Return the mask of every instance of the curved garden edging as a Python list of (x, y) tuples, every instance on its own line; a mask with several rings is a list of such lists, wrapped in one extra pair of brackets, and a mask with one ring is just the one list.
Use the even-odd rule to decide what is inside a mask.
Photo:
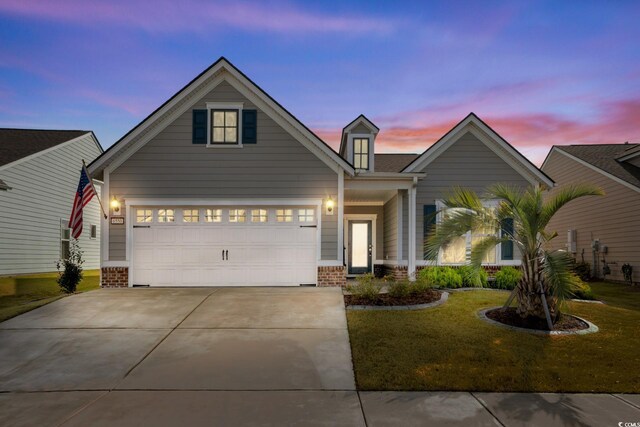
[(525, 328), (509, 325), (493, 320), (486, 316), (486, 313), (491, 310), (497, 309), (502, 307), (491, 307), (479, 311), (478, 315), (480, 318), (488, 323), (516, 331), (524, 332), (539, 335), (583, 335), (598, 332), (599, 328), (594, 324), (587, 320), (574, 315), (569, 315), (584, 322), (588, 325), (588, 328), (579, 330), (567, 331), (547, 331)]
[(410, 305), (388, 306), (362, 305), (354, 305), (345, 307), (348, 310), (376, 310), (383, 311), (414, 310), (418, 310), (435, 307), (444, 304), (447, 300), (449, 295), (448, 292), (442, 292), (439, 300), (430, 303)]

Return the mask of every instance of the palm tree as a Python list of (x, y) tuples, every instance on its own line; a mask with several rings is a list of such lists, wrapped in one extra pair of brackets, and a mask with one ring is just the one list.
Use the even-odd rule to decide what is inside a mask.
[[(444, 208), (440, 210), (443, 218), (430, 233), (430, 238), (424, 243), (428, 259), (436, 259), (441, 248), (468, 232), (485, 235), (472, 245), (470, 260), (472, 267), (479, 269), (488, 252), (503, 242), (511, 241), (519, 251), (522, 261), (522, 277), (505, 305), (509, 305), (513, 298), (517, 298), (517, 312), (522, 318), (532, 317), (546, 320), (550, 330), (559, 313), (559, 304), (572, 294), (579, 282), (571, 271), (573, 260), (566, 251), (548, 251), (547, 245), (558, 233), (546, 231), (548, 223), (560, 208), (579, 197), (604, 194), (601, 189), (588, 185), (572, 185), (557, 189), (554, 194), (545, 200), (541, 187), (531, 187), (525, 190), (504, 184), (497, 184), (488, 188), (485, 198), (501, 200), (497, 207), (487, 207), (483, 205), (483, 199), (473, 191), (458, 187), (454, 188), (444, 202)], [(507, 221), (513, 222), (512, 232), (504, 232), (503, 225)]]

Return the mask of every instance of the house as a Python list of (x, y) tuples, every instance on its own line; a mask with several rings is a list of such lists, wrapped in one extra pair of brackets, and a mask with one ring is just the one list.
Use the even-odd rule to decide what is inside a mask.
[(623, 281), (622, 265), (629, 264), (633, 267), (633, 282), (640, 282), (640, 144), (624, 144), (571, 145), (552, 147), (543, 164), (542, 169), (555, 180), (558, 186), (575, 183), (586, 183), (596, 185), (604, 190), (606, 196), (598, 197), (590, 197), (574, 201), (559, 211), (550, 223), (549, 228), (560, 233), (554, 244), (556, 249), (568, 249), (578, 261), (584, 261), (591, 264), (592, 274), (596, 277)]
[[(100, 155), (103, 150), (92, 131), (13, 129), (0, 129), (0, 276), (55, 271), (55, 262), (68, 254), (70, 237), (67, 226), (77, 187), (83, 159), (88, 163)], [(95, 198), (86, 206), (84, 214), (84, 228), (79, 243), (84, 253), (85, 269), (99, 269), (100, 216), (98, 203)]]
[[(553, 186), (553, 182), (475, 115), (470, 114), (422, 154), (378, 154), (374, 151), (379, 128), (362, 114), (344, 128), (339, 152), (335, 151), (226, 59), (219, 59), (96, 159), (88, 168), (93, 177), (104, 182), (103, 196), (112, 206), (109, 220), (103, 223), (102, 248), (102, 286), (343, 285), (347, 276), (371, 272), (413, 277), (416, 270), (433, 261), (425, 261), (423, 246), (425, 225), (445, 192), (453, 185), (464, 185), (480, 191), (493, 182), (506, 182), (523, 187), (534, 185)], [(463, 264), (473, 236), (466, 236), (441, 253), (440, 263)], [(499, 247), (486, 260), (493, 267), (520, 263), (511, 246)]]

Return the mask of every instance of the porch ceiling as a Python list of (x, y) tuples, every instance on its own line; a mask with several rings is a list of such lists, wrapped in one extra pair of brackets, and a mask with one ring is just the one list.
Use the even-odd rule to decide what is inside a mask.
[(352, 203), (375, 202), (385, 203), (395, 195), (397, 194), (397, 190), (363, 190), (359, 189), (355, 190), (351, 190), (347, 189), (344, 193), (344, 203)]

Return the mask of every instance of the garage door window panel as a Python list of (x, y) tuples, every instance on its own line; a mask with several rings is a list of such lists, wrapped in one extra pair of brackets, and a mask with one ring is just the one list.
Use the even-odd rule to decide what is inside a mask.
[(200, 218), (200, 214), (198, 209), (183, 209), (182, 212), (182, 218), (184, 223), (198, 223)]
[(221, 223), (222, 221), (222, 209), (206, 209), (205, 212), (205, 222), (210, 223)]
[(149, 209), (136, 209), (136, 222), (139, 223), (149, 223), (153, 222), (153, 210)]
[(265, 209), (253, 209), (251, 212), (251, 222), (256, 223), (264, 223), (268, 222), (268, 211)]
[(293, 209), (276, 209), (276, 221), (279, 223), (288, 223), (293, 222)]
[(229, 212), (229, 222), (234, 223), (242, 223), (246, 222), (246, 211), (243, 209), (230, 209)]
[(158, 212), (158, 217), (157, 219), (159, 223), (171, 223), (175, 222), (175, 210), (173, 209), (159, 209)]
[(315, 222), (315, 214), (314, 209), (299, 209), (298, 212), (298, 221), (301, 223), (311, 223)]

